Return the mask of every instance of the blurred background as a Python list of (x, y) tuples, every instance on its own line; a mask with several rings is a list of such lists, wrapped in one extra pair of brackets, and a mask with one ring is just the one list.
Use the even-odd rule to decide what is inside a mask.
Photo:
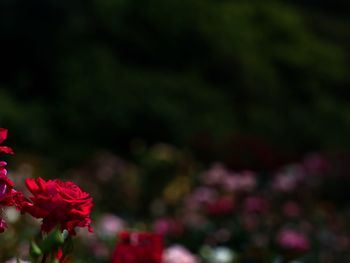
[[(330, 213), (348, 211), (349, 184), (350, 114), (349, 91), (350, 33), (349, 2), (340, 0), (276, 1), (192, 0), (90, 0), (82, 1), (32, 0), (0, 0), (1, 65), (0, 78), (0, 125), (9, 129), (9, 137), (5, 144), (15, 148), (16, 156), (6, 157), (13, 180), (27, 176), (53, 178), (64, 178), (78, 182), (95, 198), (95, 222), (108, 213), (128, 222), (129, 226), (150, 229), (153, 221), (161, 217), (178, 215), (185, 207), (182, 202), (199, 185), (208, 183), (199, 179), (216, 162), (229, 171), (253, 171), (256, 185), (247, 192), (264, 196), (273, 174), (292, 163), (302, 163), (304, 174), (310, 173), (310, 165), (320, 173), (333, 176), (303, 184), (306, 190), (315, 189), (315, 197), (308, 196), (310, 207), (325, 202), (332, 208)], [(229, 238), (227, 242), (210, 243), (204, 234), (222, 227), (214, 226), (217, 219), (208, 217), (209, 227), (200, 235), (185, 235), (168, 243), (179, 242), (198, 255), (203, 244), (208, 244), (213, 248), (222, 243), (237, 253), (248, 251), (240, 239)], [(263, 245), (270, 252), (253, 261), (240, 257), (241, 262), (268, 262), (282, 257), (269, 255), (273, 245)], [(333, 250), (325, 259), (315, 252), (310, 262), (329, 262), (336, 257)], [(108, 262), (108, 248), (99, 248), (104, 252), (94, 256), (94, 262)], [(300, 202), (306, 196), (289, 192), (285, 198)], [(301, 220), (312, 222), (321, 212), (310, 213)], [(249, 194), (237, 198), (237, 189), (228, 195), (238, 202)], [(336, 262), (347, 262), (349, 255), (339, 254)], [(81, 257), (94, 251), (81, 248)], [(350, 228), (344, 223), (340, 229), (347, 234)], [(14, 248), (9, 248), (3, 257), (9, 257)], [(345, 243), (350, 247), (350, 235)], [(232, 215), (225, 215), (228, 222)], [(18, 240), (12, 243), (18, 247)]]

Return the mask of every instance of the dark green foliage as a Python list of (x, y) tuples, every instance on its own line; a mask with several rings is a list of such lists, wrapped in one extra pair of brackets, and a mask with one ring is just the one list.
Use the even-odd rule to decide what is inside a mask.
[(178, 144), (185, 144), (198, 134), (208, 134), (217, 139), (236, 133), (256, 134), (277, 145), (296, 151), (315, 148), (345, 146), (350, 129), (350, 107), (348, 103), (349, 67), (349, 20), (341, 14), (342, 10), (333, 0), (332, 8), (304, 1), (294, 6), (283, 1), (260, 1), (160, 0), (54, 1), (17, 1), (0, 2), (0, 28), (2, 53), (0, 79), (0, 123), (10, 129), (16, 141), (39, 152), (52, 154), (67, 160), (83, 157), (94, 149), (103, 147), (125, 152), (131, 138), (144, 138), (147, 142), (166, 141)]

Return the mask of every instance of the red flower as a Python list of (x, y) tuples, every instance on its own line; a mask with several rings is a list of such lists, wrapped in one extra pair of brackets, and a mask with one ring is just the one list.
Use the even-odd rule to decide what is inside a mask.
[(61, 263), (70, 263), (70, 262), (69, 258), (65, 255), (63, 253), (62, 249), (59, 249), (56, 253), (55, 258)]
[[(5, 139), (6, 141), (8, 130), (4, 128), (0, 128), (0, 145)], [(14, 153), (12, 149), (10, 147), (6, 146), (0, 146), (0, 152), (3, 152), (8, 154), (12, 154)]]
[[(3, 207), (15, 205), (14, 198), (17, 192), (13, 189), (13, 183), (6, 175), (6, 170), (2, 167), (7, 163), (3, 162), (0, 162), (0, 211)], [(3, 218), (2, 219), (0, 215), (0, 233), (4, 231), (7, 226), (6, 223)]]
[(63, 182), (57, 179), (46, 181), (38, 177), (37, 182), (33, 179), (26, 179), (26, 185), (33, 196), (28, 199), (22, 195), (18, 200), (19, 206), (22, 212), (27, 212), (37, 218), (43, 218), (43, 222), (41, 228), (42, 231), (47, 233), (57, 226), (59, 226), (62, 231), (65, 229), (72, 235), (76, 235), (75, 227), (87, 227), (92, 233), (90, 213), (93, 205), (91, 197), (87, 193), (82, 191), (78, 186), (71, 182)]
[(7, 164), (6, 162), (2, 161), (0, 161), (0, 174), (6, 176), (7, 175), (7, 171), (5, 167)]
[[(14, 205), (14, 196), (16, 195), (16, 191), (13, 188), (13, 182), (5, 175), (7, 175), (7, 171), (5, 167), (7, 163), (3, 161), (0, 161), (0, 212), (1, 212), (3, 207), (8, 206)], [(0, 129), (0, 145), (7, 137), (7, 129), (1, 128)], [(13, 150), (9, 147), (5, 146), (0, 146), (0, 152), (8, 153), (9, 154), (14, 154)], [(4, 231), (7, 226), (6, 222), (5, 221), (1, 216), (1, 214), (0, 215), (0, 233)]]
[(119, 234), (119, 241), (114, 250), (111, 263), (162, 263), (163, 243), (160, 235), (150, 233), (135, 233), (123, 232)]

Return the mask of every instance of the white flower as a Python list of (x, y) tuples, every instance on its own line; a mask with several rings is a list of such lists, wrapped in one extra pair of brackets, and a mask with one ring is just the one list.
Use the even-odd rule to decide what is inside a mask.
[(212, 250), (209, 260), (210, 263), (232, 263), (234, 259), (234, 252), (230, 249), (226, 247), (217, 247)]

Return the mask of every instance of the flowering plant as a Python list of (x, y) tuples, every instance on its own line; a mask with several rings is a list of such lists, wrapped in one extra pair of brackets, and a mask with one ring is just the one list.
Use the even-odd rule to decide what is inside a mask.
[[(30, 243), (30, 255), (33, 262), (38, 262), (45, 263), (48, 259), (51, 262), (66, 262), (67, 255), (72, 251), (72, 236), (76, 235), (75, 227), (87, 228), (92, 233), (90, 213), (93, 205), (92, 200), (89, 194), (81, 190), (77, 185), (72, 182), (64, 182), (58, 179), (46, 181), (40, 177), (36, 180), (31, 178), (25, 179), (26, 186), (32, 195), (28, 198), (20, 191), (15, 190), (13, 182), (7, 177), (6, 162), (0, 161), (0, 168), (0, 232), (4, 232), (7, 227), (5, 220), (1, 216), (4, 207), (15, 206), (22, 214), (27, 213), (36, 218), (42, 218), (41, 231), (43, 235), (41, 240), (37, 242), (33, 240)], [(0, 128), (0, 144), (7, 138), (7, 129)], [(15, 153), (10, 147), (4, 146), (0, 146), (0, 152), (11, 154)]]
[(33, 195), (29, 199), (22, 196), (19, 199), (18, 205), (22, 212), (27, 212), (36, 218), (43, 218), (43, 222), (41, 229), (43, 232), (48, 233), (58, 225), (61, 231), (66, 230), (68, 231), (70, 235), (76, 235), (75, 227), (88, 227), (89, 231), (92, 232), (90, 214), (92, 206), (92, 198), (86, 193), (81, 190), (78, 186), (71, 182), (63, 182), (59, 179), (46, 181), (38, 177), (37, 182), (31, 178), (26, 180), (26, 186)]
[[(350, 262), (349, 206), (347, 200), (350, 187), (349, 166), (350, 155), (326, 155), (322, 153), (314, 153), (267, 171), (245, 169), (241, 170), (224, 162), (217, 162), (206, 166), (194, 159), (186, 152), (162, 143), (136, 153), (133, 161), (127, 161), (112, 153), (102, 151), (67, 173), (74, 183), (57, 180), (32, 179), (27, 161), (18, 164), (16, 169), (7, 174), (5, 162), (0, 162), (0, 207), (3, 212), (0, 216), (1, 228), (6, 233), (0, 234), (1, 251), (0, 262), (18, 263), (15, 258), (7, 262), (14, 254), (28, 260), (28, 246), (23, 244), (30, 243), (31, 261), (18, 261), (22, 263), (54, 262), (147, 263), (187, 263), (302, 262), (306, 263), (321, 262)], [(94, 223), (94, 235), (78, 229), (91, 230), (91, 218), (92, 198), (76, 185), (86, 186), (92, 191), (99, 215)], [(2, 143), (6, 138), (7, 132), (3, 128), (0, 135)], [(8, 146), (3, 153), (13, 153)], [(26, 189), (22, 189), (20, 181), (25, 182)], [(43, 234), (34, 238), (36, 231)], [(21, 217), (16, 209), (26, 215)], [(74, 238), (74, 254), (71, 252)]]

